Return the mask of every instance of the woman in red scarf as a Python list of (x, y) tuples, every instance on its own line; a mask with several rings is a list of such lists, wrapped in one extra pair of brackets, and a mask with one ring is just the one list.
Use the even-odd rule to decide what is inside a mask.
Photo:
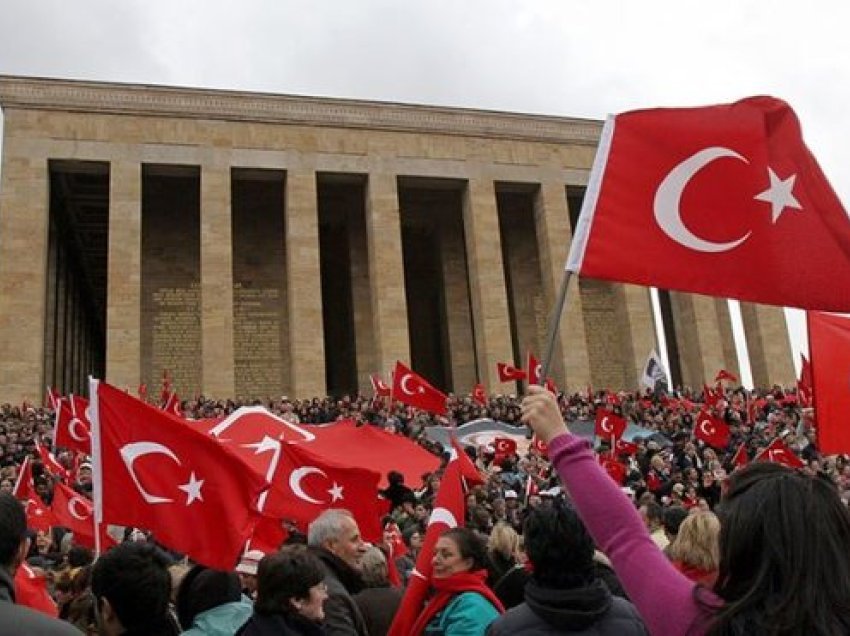
[(486, 549), (482, 540), (471, 530), (463, 528), (454, 528), (445, 532), (438, 540), (434, 549), (432, 584), (435, 592), (414, 625), (411, 633), (418, 636), (440, 635), (447, 636), (483, 636), (488, 625), (504, 611), (502, 604), (486, 584)]

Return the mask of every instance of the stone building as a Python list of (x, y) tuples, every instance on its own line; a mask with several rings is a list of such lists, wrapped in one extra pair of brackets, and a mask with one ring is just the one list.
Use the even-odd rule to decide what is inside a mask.
[[(0, 76), (4, 129), (0, 195), (0, 402), (39, 398), (48, 384), (66, 392), (82, 392), (89, 372), (122, 387), (155, 386), (166, 369), (181, 395), (243, 396), (339, 394), (368, 387), (369, 373), (385, 373), (400, 358), (443, 389), (466, 393), (479, 380), (491, 391), (515, 391), (496, 378), (497, 361), (523, 362), (526, 350), (540, 351), (601, 129), (601, 121), (347, 100)], [(648, 289), (583, 279), (571, 291), (554, 357), (553, 378), (563, 387), (635, 388), (647, 353), (657, 345)], [(688, 294), (661, 292), (662, 313), (674, 380), (698, 386), (721, 368), (738, 371), (727, 302)], [(744, 304), (743, 317), (755, 383), (791, 382), (793, 371), (785, 321), (780, 309)]]

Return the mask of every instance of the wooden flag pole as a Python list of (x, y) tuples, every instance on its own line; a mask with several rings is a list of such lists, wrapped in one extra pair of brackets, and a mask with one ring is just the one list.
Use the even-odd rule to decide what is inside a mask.
[(541, 386), (545, 386), (548, 377), (554, 351), (557, 336), (563, 310), (566, 301), (569, 285), (573, 272), (565, 269), (557, 299), (550, 315), (547, 330), (547, 335), (545, 348), (541, 365), (541, 372), (538, 380)]

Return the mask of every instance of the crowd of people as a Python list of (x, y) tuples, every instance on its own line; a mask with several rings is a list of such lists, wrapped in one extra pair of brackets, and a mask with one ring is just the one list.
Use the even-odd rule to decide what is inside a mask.
[[(465, 527), (446, 532), (434, 546), (432, 593), (410, 634), (527, 634), (849, 633), (850, 595), (754, 590), (777, 585), (778, 576), (788, 576), (788, 586), (825, 575), (826, 559), (836, 567), (836, 591), (850, 587), (848, 558), (833, 553), (850, 545), (847, 505), (850, 495), (850, 456), (823, 457), (817, 450), (814, 413), (800, 405), (796, 392), (778, 387), (754, 392), (730, 386), (712, 391), (710, 409), (731, 428), (729, 446), (715, 449), (694, 438), (694, 422), (707, 397), (703, 391), (588, 392), (557, 395), (531, 388), (529, 398), (493, 394), (484, 405), (464, 396), (450, 396), (448, 415), (440, 417), (362, 395), (304, 400), (277, 399), (257, 402), (287, 420), (305, 425), (348, 419), (410, 437), (439, 456), (447, 450), (427, 436), (427, 428), (487, 418), (519, 427), (529, 424), (549, 447), (548, 454), (534, 447), (504, 456), (488, 445), (467, 448), (485, 482), (467, 492)], [(220, 572), (185, 562), (142, 529), (126, 529), (123, 543), (97, 558), (63, 529), (29, 532), (21, 504), (11, 496), (22, 462), (31, 455), (36, 492), (49, 504), (54, 481), (38, 460), (34, 440), (49, 443), (54, 413), (48, 408), (0, 406), (0, 633), (165, 634), (387, 634), (406, 587), (417, 575), (415, 566), (440, 484), (441, 471), (423, 476), (422, 484), (405, 484), (401, 473), (391, 473), (384, 495), (391, 503), (383, 543), (366, 545), (352, 516), (332, 509), (313, 521), (305, 537), (294, 531), (278, 553), (247, 552), (232, 572)], [(631, 449), (612, 449), (602, 440), (592, 452), (585, 441), (567, 432), (571, 423), (592, 419), (603, 408), (656, 435), (635, 438)], [(20, 565), (45, 578), (53, 603), (13, 620), (33, 621), (30, 631), (4, 627), (17, 610), (13, 578)], [(245, 403), (200, 398), (181, 404), (186, 418), (223, 417)], [(804, 462), (797, 472), (755, 459), (778, 438)], [(823, 556), (813, 560), (805, 546), (787, 547), (797, 541), (824, 541)], [(91, 470), (78, 470), (75, 490), (90, 494)], [(616, 460), (624, 469), (612, 478), (600, 466), (600, 458)], [(771, 517), (771, 529), (746, 516), (764, 508)], [(57, 615), (62, 622), (48, 625), (43, 613)], [(776, 499), (770, 507), (758, 495)]]

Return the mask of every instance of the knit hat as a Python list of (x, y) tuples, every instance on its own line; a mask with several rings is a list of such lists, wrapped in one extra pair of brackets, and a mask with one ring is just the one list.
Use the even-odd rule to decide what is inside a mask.
[(236, 572), (238, 573), (256, 576), (259, 562), (265, 555), (262, 551), (256, 550), (250, 550), (244, 553), (235, 569)]

